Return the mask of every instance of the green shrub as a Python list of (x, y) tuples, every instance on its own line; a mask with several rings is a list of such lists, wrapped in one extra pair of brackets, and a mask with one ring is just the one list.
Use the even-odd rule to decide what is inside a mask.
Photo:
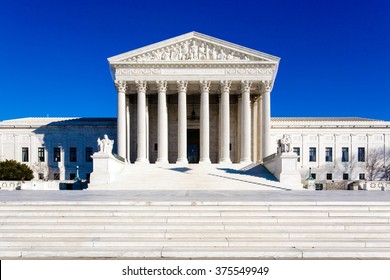
[(25, 164), (20, 163), (14, 160), (8, 160), (0, 162), (0, 180), (24, 180), (28, 181), (34, 178), (33, 173), (33, 171)]

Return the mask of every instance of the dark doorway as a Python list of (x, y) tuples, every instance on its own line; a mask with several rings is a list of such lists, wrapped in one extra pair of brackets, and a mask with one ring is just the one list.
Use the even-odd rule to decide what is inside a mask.
[(188, 129), (187, 132), (187, 154), (188, 162), (191, 163), (199, 163), (199, 154), (200, 134), (200, 130), (198, 129)]

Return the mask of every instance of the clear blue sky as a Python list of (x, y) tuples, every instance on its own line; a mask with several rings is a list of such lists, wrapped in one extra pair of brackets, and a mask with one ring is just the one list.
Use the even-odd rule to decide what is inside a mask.
[(272, 92), (272, 116), (355, 116), (390, 120), (390, 0), (353, 1), (349, 0), (319, 1), (279, 0), (169, 1), (93, 0), (46, 1), (38, 0), (0, 0), (0, 120), (15, 118), (47, 116), (116, 117), (116, 94), (106, 58), (191, 31), (196, 31), (280, 57), (281, 61), (275, 86)]

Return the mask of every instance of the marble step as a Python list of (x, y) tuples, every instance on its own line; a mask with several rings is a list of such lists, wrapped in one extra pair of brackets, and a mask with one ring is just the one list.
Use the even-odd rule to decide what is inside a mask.
[(130, 247), (167, 247), (171, 246), (192, 248), (193, 247), (234, 247), (289, 248), (390, 248), (390, 239), (376, 240), (347, 240), (343, 239), (323, 240), (316, 239), (314, 240), (306, 239), (276, 240), (270, 239), (266, 240), (237, 238), (226, 238), (189, 239), (177, 238), (173, 239), (157, 238), (130, 238), (125, 239), (103, 238), (99, 239), (77, 238), (70, 238), (66, 240), (53, 238), (48, 238), (44, 240), (40, 239), (19, 239), (4, 239), (0, 240), (0, 247), (13, 247), (26, 248), (49, 247)]
[(4, 209), (0, 211), (0, 219), (3, 217), (33, 217), (37, 216), (42, 217), (141, 217), (145, 216), (152, 217), (192, 217), (196, 216), (207, 217), (279, 217), (349, 217), (354, 217), (358, 218), (363, 217), (386, 217), (390, 218), (390, 211), (339, 211), (335, 212), (331, 211), (269, 211), (253, 210), (249, 211), (245, 210), (219, 210), (221, 211), (214, 210), (196, 211), (196, 209), (179, 211), (169, 210), (118, 210), (114, 211), (106, 210), (43, 210), (25, 210), (25, 209), (17, 211), (13, 210)]
[(162, 258), (167, 259), (221, 259), (225, 258), (244, 259), (252, 258), (261, 259), (359, 259), (390, 259), (390, 248), (288, 248), (240, 247), (195, 247), (191, 248), (181, 247), (149, 247), (133, 247), (129, 248), (115, 247), (87, 248), (72, 247), (34, 248), (8, 248), (0, 247), (0, 258), (3, 259), (104, 259), (158, 259)]
[(390, 231), (390, 224), (386, 223), (382, 224), (368, 223), (361, 224), (357, 223), (340, 224), (326, 223), (284, 223), (280, 224), (274, 223), (213, 223), (204, 223), (125, 223), (69, 223), (31, 223), (27, 224), (13, 223), (4, 223), (0, 226), (0, 230), (5, 230), (9, 229), (22, 230), (38, 229), (45, 230), (57, 229), (96, 230), (124, 230), (137, 229), (150, 230), (154, 229), (173, 230), (188, 230), (190, 231), (198, 229), (207, 230), (222, 230), (226, 231), (235, 230), (249, 231), (262, 230), (291, 230), (312, 231), (325, 230), (342, 231), (349, 230), (353, 231), (370, 230), (374, 231), (379, 230), (383, 231), (388, 230)]
[(319, 231), (306, 230), (296, 231), (275, 230), (247, 231), (232, 230), (228, 231), (220, 230), (210, 230), (206, 231), (199, 229), (189, 231), (184, 229), (180, 230), (173, 230), (159, 229), (151, 230), (133, 229), (117, 231), (118, 230), (100, 230), (78, 229), (52, 229), (43, 231), (40, 229), (25, 229), (21, 231), (17, 229), (2, 229), (0, 232), (0, 238), (66, 238), (71, 238), (75, 237), (82, 238), (136, 238), (140, 237), (147, 238), (217, 238), (239, 238), (262, 239), (272, 238), (273, 239), (300, 239), (304, 238), (315, 239), (351, 239), (355, 238), (378, 239), (390, 239), (390, 232), (385, 230), (383, 231), (372, 231), (368, 230), (364, 231)]
[(12, 216), (0, 217), (0, 222), (4, 224), (13, 223), (142, 223), (214, 223), (269, 223), (336, 223), (389, 223), (389, 217), (379, 217), (375, 216), (371, 217), (364, 216), (360, 217), (325, 217), (321, 216), (317, 217), (305, 216), (289, 216), (285, 217), (281, 216), (277, 217), (269, 216), (192, 216), (130, 216), (126, 217), (120, 216), (39, 216)]

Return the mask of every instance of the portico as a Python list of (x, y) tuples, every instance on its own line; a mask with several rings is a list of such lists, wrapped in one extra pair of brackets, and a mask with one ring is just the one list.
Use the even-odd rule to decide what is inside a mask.
[(129, 162), (165, 164), (170, 163), (186, 164), (199, 162), (199, 164), (220, 163), (243, 163), (260, 162), (265, 157), (275, 152), (270, 141), (270, 95), (277, 71), (279, 58), (198, 33), (192, 32), (123, 54), (109, 58), (112, 76), (116, 86), (118, 98), (118, 130), (117, 134), (118, 154)]

